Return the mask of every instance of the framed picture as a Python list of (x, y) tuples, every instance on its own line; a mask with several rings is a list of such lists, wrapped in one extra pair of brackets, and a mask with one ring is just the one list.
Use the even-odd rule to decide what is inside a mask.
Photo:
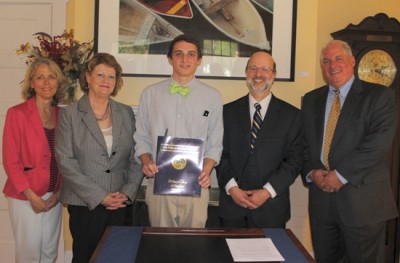
[(297, 0), (121, 0), (117, 1), (103, 0), (95, 0), (95, 52), (108, 52), (115, 56), (123, 68), (124, 76), (170, 76), (172, 69), (169, 64), (166, 56), (170, 42), (175, 37), (182, 34), (189, 34), (195, 36), (202, 45), (203, 57), (201, 65), (197, 69), (196, 76), (202, 78), (243, 79), (246, 64), (251, 53), (258, 49), (268, 50), (275, 59), (277, 68), (277, 80), (294, 81), (294, 68), (296, 29), (296, 16)]

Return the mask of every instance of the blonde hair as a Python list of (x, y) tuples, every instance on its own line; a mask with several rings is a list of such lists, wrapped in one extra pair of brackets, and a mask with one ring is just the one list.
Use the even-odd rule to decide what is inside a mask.
[(67, 80), (59, 67), (52, 59), (39, 57), (34, 60), (29, 66), (25, 74), (24, 80), (21, 85), (22, 87), (22, 97), (25, 101), (31, 98), (36, 94), (34, 90), (31, 86), (31, 82), (33, 78), (36, 73), (39, 66), (42, 65), (47, 65), (50, 72), (56, 76), (57, 80), (57, 90), (52, 100), (52, 105), (57, 105), (64, 97), (66, 93), (67, 87)]

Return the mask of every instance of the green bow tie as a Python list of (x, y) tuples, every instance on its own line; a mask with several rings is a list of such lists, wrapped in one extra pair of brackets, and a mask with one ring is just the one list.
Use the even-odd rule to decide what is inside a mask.
[(170, 86), (170, 92), (171, 94), (175, 94), (178, 93), (184, 97), (187, 97), (190, 92), (191, 88), (187, 86), (183, 86), (177, 85), (177, 84), (173, 82)]

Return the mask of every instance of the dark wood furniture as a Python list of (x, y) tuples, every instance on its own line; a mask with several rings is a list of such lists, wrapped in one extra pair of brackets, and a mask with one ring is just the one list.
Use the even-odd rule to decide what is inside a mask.
[(172, 262), (189, 262), (193, 263), (200, 262), (216, 263), (233, 262), (230, 252), (225, 240), (227, 238), (242, 238), (246, 237), (257, 238), (267, 237), (272, 239), (273, 242), (287, 262), (315, 262), (314, 260), (291, 231), (288, 229), (223, 229), (219, 228), (203, 229), (167, 228), (137, 227), (109, 227), (105, 232), (97, 248), (90, 261), (92, 263), (99, 263), (108, 262), (111, 258), (115, 262), (150, 262), (154, 263), (161, 262), (165, 263)]

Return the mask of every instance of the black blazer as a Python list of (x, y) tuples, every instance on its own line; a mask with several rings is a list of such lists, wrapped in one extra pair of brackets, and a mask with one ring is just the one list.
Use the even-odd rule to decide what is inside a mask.
[[(303, 148), (301, 138), (301, 122), (300, 111), (291, 105), (273, 96), (259, 133), (253, 153), (250, 157), (250, 137), (251, 123), (249, 109), (249, 97), (247, 95), (237, 100), (225, 105), (223, 110), (224, 126), (223, 151), (220, 164), (217, 168), (217, 176), (220, 189), (220, 216), (224, 218), (235, 219), (252, 212), (256, 222), (263, 227), (272, 227), (286, 223), (290, 217), (289, 187), (294, 181), (300, 172), (302, 166), (301, 153)], [(224, 187), (231, 178), (235, 178), (240, 188), (246, 190), (261, 189), (268, 181), (277, 193), (276, 197), (269, 200), (256, 210), (245, 209), (235, 204), (231, 197), (227, 195)]]
[[(390, 171), (387, 155), (392, 143), (396, 127), (396, 116), (393, 90), (374, 84), (355, 79), (342, 108), (331, 146), (329, 157), (329, 162), (332, 170), (336, 170), (349, 181), (341, 190), (334, 194), (338, 211), (342, 221), (345, 225), (358, 227), (387, 220), (397, 215), (396, 209), (390, 184)], [(324, 86), (305, 94), (303, 101), (302, 115), (304, 125), (306, 145), (304, 169), (302, 173), (303, 179), (313, 169), (324, 169), (320, 160), (323, 138), (325, 108), (329, 86)], [(310, 213), (322, 217), (326, 216), (329, 202), (329, 193), (324, 192), (311, 183), (309, 189)]]

